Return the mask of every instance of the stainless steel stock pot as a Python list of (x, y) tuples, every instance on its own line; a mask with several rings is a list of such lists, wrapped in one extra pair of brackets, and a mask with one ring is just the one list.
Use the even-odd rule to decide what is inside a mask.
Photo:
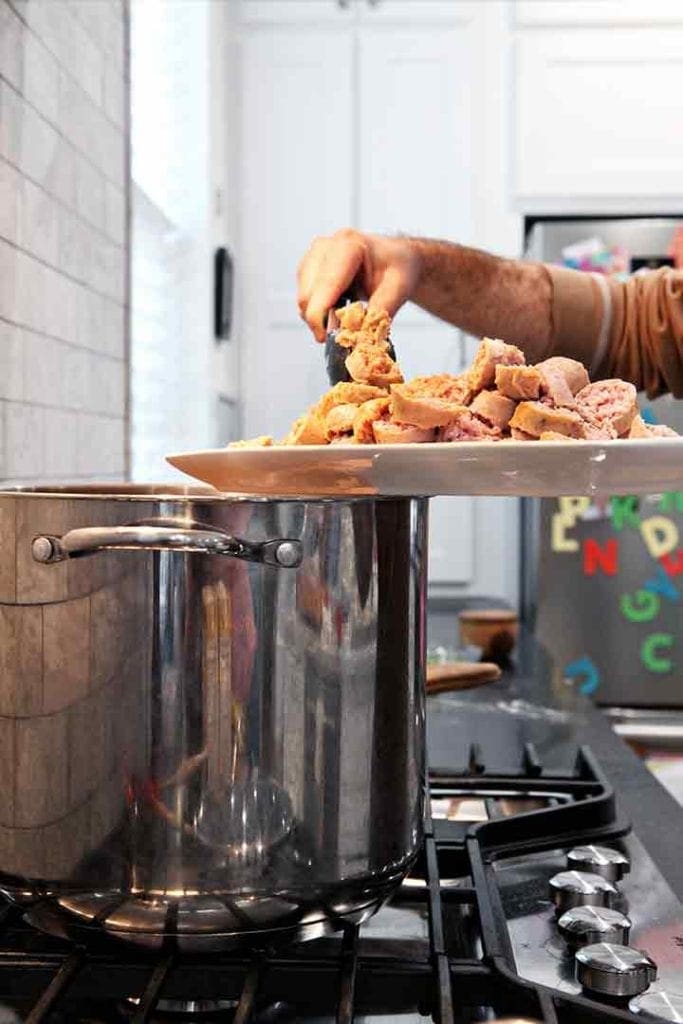
[(420, 847), (423, 814), (426, 501), (417, 498), (318, 500), (241, 499), (198, 488), (108, 486), (8, 490), (0, 494), (0, 888), (12, 899), (26, 903), (38, 926), (88, 935), (103, 931), (150, 946), (171, 942), (176, 948), (206, 950), (269, 937), (314, 934), (373, 913), (402, 879)]

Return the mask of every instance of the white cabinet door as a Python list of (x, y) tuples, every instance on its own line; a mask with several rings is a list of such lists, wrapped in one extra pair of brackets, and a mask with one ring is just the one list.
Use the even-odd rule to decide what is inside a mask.
[(683, 28), (661, 30), (528, 31), (518, 41), (516, 59), (516, 121), (515, 142), (516, 192), (519, 197), (635, 197), (680, 196), (683, 182), (683, 106), (680, 99), (683, 76)]
[(654, 24), (670, 24), (683, 21), (683, 4), (678, 0), (625, 0), (517, 0), (515, 7), (515, 20), (518, 25), (525, 26), (566, 25), (584, 27), (595, 25), (618, 26), (638, 25), (651, 28)]
[(266, 432), (282, 436), (293, 420), (327, 388), (322, 351), (297, 316), (295, 267), (314, 235), (329, 232), (351, 221), (352, 173), (352, 34), (342, 26), (333, 33), (307, 28), (263, 28), (245, 34), (242, 50), (241, 229), (241, 265), (237, 263), (242, 299), (242, 367), (244, 430), (246, 436)]
[[(449, 21), (430, 23), (425, 15), (407, 27), (401, 22), (414, 5), (396, 0), (375, 5), (364, 19), (359, 34), (357, 206), (359, 226), (366, 231), (396, 232), (466, 241), (471, 237), (472, 179), (471, 147), (472, 125), (472, 45), (470, 20), (451, 6)], [(438, 498), (430, 504), (430, 583), (459, 590), (473, 583), (475, 534), (472, 498)], [(399, 360), (406, 376), (461, 370), (464, 351), (460, 332), (410, 306), (399, 312), (393, 332)], [(434, 4), (442, 16), (446, 7)]]

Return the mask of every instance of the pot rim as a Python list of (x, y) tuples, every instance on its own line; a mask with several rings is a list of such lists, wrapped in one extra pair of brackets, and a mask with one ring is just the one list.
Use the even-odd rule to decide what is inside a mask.
[(355, 504), (395, 501), (416, 501), (427, 500), (419, 496), (371, 495), (303, 496), (251, 495), (240, 493), (220, 492), (210, 486), (198, 484), (146, 483), (131, 483), (93, 482), (69, 484), (35, 484), (0, 487), (0, 498), (21, 498), (32, 499), (43, 498), (129, 502), (156, 501), (188, 501), (245, 503), (330, 504), (338, 503)]

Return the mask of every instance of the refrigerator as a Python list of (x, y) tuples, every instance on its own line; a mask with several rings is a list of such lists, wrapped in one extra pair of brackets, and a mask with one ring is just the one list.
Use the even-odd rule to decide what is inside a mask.
[[(642, 497), (624, 496), (593, 501), (582, 495), (560, 499), (523, 499), (521, 513), (521, 614), (552, 655), (558, 689), (574, 687), (591, 696), (612, 717), (615, 728), (654, 766), (663, 758), (673, 758), (683, 786), (683, 465), (680, 492)], [(622, 279), (665, 265), (680, 265), (683, 216), (662, 217), (528, 217), (525, 226), (525, 257), (616, 275)], [(666, 423), (683, 433), (683, 403), (666, 396), (653, 401), (638, 396), (644, 419)]]

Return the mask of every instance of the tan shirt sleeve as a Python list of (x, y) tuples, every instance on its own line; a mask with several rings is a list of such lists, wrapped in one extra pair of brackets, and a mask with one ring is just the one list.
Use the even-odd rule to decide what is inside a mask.
[(650, 398), (669, 392), (678, 398), (683, 397), (683, 272), (666, 268), (622, 282), (568, 269), (548, 266), (552, 287), (551, 345), (553, 352), (578, 358), (588, 367), (593, 378), (619, 377), (632, 382), (640, 390), (645, 390)]

